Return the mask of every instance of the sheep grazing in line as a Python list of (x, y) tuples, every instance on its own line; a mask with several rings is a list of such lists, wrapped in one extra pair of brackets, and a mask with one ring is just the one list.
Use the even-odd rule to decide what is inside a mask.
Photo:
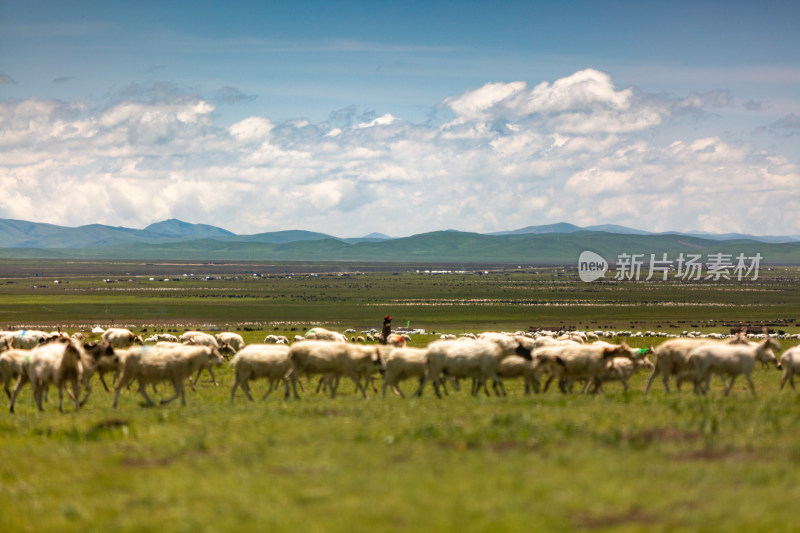
[(11, 396), (9, 411), (14, 413), (16, 399), (22, 387), (28, 382), (32, 384), (34, 399), (39, 410), (43, 412), (42, 398), (51, 384), (55, 385), (59, 391), (59, 411), (63, 413), (63, 393), (65, 385), (72, 383), (72, 396), (74, 400), (76, 411), (80, 409), (79, 390), (83, 372), (80, 349), (75, 343), (66, 338), (63, 342), (54, 342), (42, 345), (30, 351), (30, 355), (22, 360), (22, 368)]
[(128, 329), (120, 328), (108, 328), (101, 336), (102, 340), (110, 345), (114, 348), (126, 348), (135, 344), (140, 345), (145, 344), (141, 337), (136, 335)]
[(161, 400), (161, 404), (169, 403), (180, 396), (182, 405), (186, 406), (184, 387), (184, 383), (193, 374), (203, 368), (222, 363), (222, 359), (217, 349), (203, 345), (176, 345), (172, 347), (135, 347), (119, 352), (121, 370), (119, 382), (116, 387), (112, 407), (117, 408), (120, 391), (135, 378), (138, 383), (138, 390), (149, 406), (155, 405), (151, 398), (146, 394), (146, 385), (167, 381), (172, 384), (175, 394), (170, 398)]
[(266, 378), (269, 382), (269, 387), (262, 399), (266, 398), (276, 387), (279, 380), (284, 381), (285, 387), (285, 398), (289, 398), (289, 380), (296, 378), (291, 374), (292, 364), (289, 354), (290, 348), (284, 345), (251, 344), (240, 350), (230, 362), (230, 366), (234, 369), (235, 379), (231, 392), (231, 402), (233, 402), (237, 388), (241, 386), (248, 399), (253, 401), (250, 391), (249, 381), (260, 378)]
[(241, 335), (231, 332), (222, 332), (214, 336), (218, 344), (221, 353), (228, 353), (232, 355), (236, 353), (245, 347), (245, 342)]
[(319, 327), (313, 327), (305, 335), (305, 339), (310, 340), (318, 340), (338, 342), (347, 342), (347, 338), (342, 334)]
[[(800, 374), (800, 346), (795, 346), (785, 351), (782, 355), (780, 361), (780, 368), (782, 368), (783, 372), (780, 384), (780, 389), (783, 389), (787, 380), (792, 388), (795, 389), (794, 379), (793, 378), (794, 374)], [(1, 360), (4, 354), (0, 356), (0, 360)]]
[(724, 395), (728, 395), (738, 375), (744, 375), (752, 394), (756, 395), (755, 388), (752, 382), (751, 375), (757, 361), (772, 363), (777, 366), (777, 361), (772, 350), (780, 350), (780, 343), (767, 336), (762, 342), (755, 345), (707, 344), (694, 349), (689, 357), (695, 368), (695, 392), (704, 394), (708, 392), (710, 377), (712, 373), (731, 377), (730, 383), (725, 384)]
[(670, 339), (660, 344), (653, 350), (655, 361), (653, 370), (645, 387), (644, 393), (647, 394), (656, 378), (661, 373), (662, 379), (666, 393), (670, 393), (669, 379), (672, 375), (676, 376), (676, 384), (679, 391), (682, 382), (688, 380), (694, 381), (695, 375), (695, 368), (689, 357), (693, 350), (701, 346), (709, 344), (714, 345), (719, 344), (748, 345), (749, 341), (744, 336), (738, 335), (721, 342), (707, 339), (685, 338), (676, 338)]
[(401, 381), (413, 378), (423, 379), (427, 368), (428, 357), (425, 349), (406, 347), (390, 348), (385, 357), (386, 371), (385, 369), (382, 391), (382, 395), (385, 399), (387, 387), (401, 397), (405, 396), (398, 386)]
[[(364, 346), (353, 344), (314, 340), (308, 340), (292, 345), (290, 349), (290, 356), (293, 367), (291, 374), (296, 376), (316, 374), (329, 375), (336, 377), (349, 377), (355, 384), (357, 389), (366, 397), (366, 387), (361, 382), (361, 377), (368, 377), (376, 370), (385, 370), (385, 364), (377, 346)], [(330, 386), (331, 398), (335, 397), (338, 380), (334, 380)], [(292, 383), (294, 397), (298, 398), (294, 379)]]

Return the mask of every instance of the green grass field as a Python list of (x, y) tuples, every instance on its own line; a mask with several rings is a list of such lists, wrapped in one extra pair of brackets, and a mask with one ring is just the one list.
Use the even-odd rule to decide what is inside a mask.
[[(636, 375), (627, 394), (618, 384), (607, 384), (605, 395), (547, 393), (525, 397), (521, 382), (508, 382), (509, 397), (472, 397), (465, 389), (438, 400), (430, 389), (417, 399), (361, 397), (344, 381), (336, 398), (314, 393), (310, 383), (300, 400), (285, 400), (277, 393), (251, 404), (242, 394), (230, 403), (231, 371), (226, 367), (216, 370), (219, 388), (203, 377), (196, 393), (187, 390), (187, 402), (146, 409), (134, 389), (122, 393), (119, 409), (111, 409), (112, 396), (96, 380), (89, 404), (77, 413), (70, 404), (59, 415), (53, 390), (44, 413), (37, 412), (28, 386), (22, 392), (15, 415), (0, 413), (0, 531), (642, 531), (796, 531), (800, 520), (791, 510), (800, 495), (800, 396), (793, 390), (778, 391), (780, 372), (757, 369), (754, 378), (759, 396), (752, 398), (742, 379), (728, 398), (722, 396), (718, 381), (707, 398), (686, 391), (666, 395), (659, 380), (649, 395), (642, 394), (647, 375)], [(372, 272), (364, 275), (275, 276), (257, 280), (227, 273), (233, 279), (150, 282), (148, 273), (114, 276), (135, 281), (103, 282), (104, 276), (77, 272), (65, 277), (8, 275), (0, 286), (0, 309), (3, 327), (27, 324), (55, 325), (134, 324), (136, 329), (181, 331), (192, 325), (228, 325), (254, 343), (268, 333), (294, 334), (316, 324), (338, 328), (379, 326), (383, 315), (390, 312), (397, 323), (451, 332), (526, 328), (536, 324), (618, 329), (723, 330), (725, 321), (770, 321), (795, 334), (800, 283), (796, 270), (775, 271), (754, 285), (583, 285), (570, 272), (520, 270), (478, 275), (421, 276), (415, 273)], [(632, 345), (645, 346), (659, 340), (634, 338)], [(415, 337), (414, 345), (424, 345), (433, 335)], [(253, 382), (256, 399), (267, 384)], [(410, 393), (417, 384), (406, 381), (403, 388)], [(158, 392), (172, 395), (165, 384)]]

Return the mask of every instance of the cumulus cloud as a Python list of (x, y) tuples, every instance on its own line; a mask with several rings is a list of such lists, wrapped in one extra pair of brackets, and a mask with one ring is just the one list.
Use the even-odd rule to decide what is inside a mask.
[[(219, 225), (240, 233), (302, 228), (346, 237), (379, 231), (397, 236), (447, 228), (487, 232), (566, 220), (577, 224), (616, 223), (656, 231), (676, 230), (739, 231), (786, 234), (800, 233), (800, 223), (774, 216), (775, 209), (800, 196), (800, 169), (783, 155), (761, 151), (728, 135), (674, 135), (674, 129), (659, 129), (688, 111), (701, 117), (705, 109), (732, 104), (725, 91), (670, 98), (615, 87), (611, 75), (590, 69), (550, 82), (491, 83), (444, 99), (438, 106), (450, 116), (414, 124), (392, 114), (343, 109), (318, 124), (303, 119), (280, 122), (253, 115), (224, 128), (218, 125), (215, 105), (168, 83), (134, 84), (108, 93), (104, 106), (35, 98), (0, 101), (0, 217), (29, 219), (72, 226), (97, 222), (138, 228), (169, 217)], [(778, 130), (797, 131), (797, 117), (789, 116), (773, 125)]]

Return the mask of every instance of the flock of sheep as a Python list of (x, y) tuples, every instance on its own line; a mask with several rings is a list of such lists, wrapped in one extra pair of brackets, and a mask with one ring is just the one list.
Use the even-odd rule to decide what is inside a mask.
[(788, 381), (794, 389), (793, 375), (800, 372), (800, 346), (785, 351), (778, 362), (774, 352), (781, 347), (770, 335), (748, 336), (741, 334), (716, 338), (690, 336), (669, 339), (652, 348), (642, 349), (590, 339), (585, 333), (523, 332), (446, 335), (422, 348), (407, 347), (408, 335), (391, 334), (384, 345), (349, 341), (343, 334), (316, 327), (296, 338), (290, 346), (287, 337), (268, 335), (263, 344), (246, 344), (240, 335), (230, 332), (213, 335), (196, 330), (179, 336), (157, 335), (144, 340), (125, 328), (105, 329), (99, 342), (85, 343), (82, 335), (28, 330), (0, 332), (0, 374), (12, 414), (21, 389), (29, 382), (39, 411), (51, 384), (58, 389), (60, 411), (65, 387), (77, 411), (88, 399), (94, 372), (108, 392), (105, 374), (113, 373), (115, 382), (112, 406), (117, 407), (120, 395), (134, 380), (148, 405), (155, 405), (146, 389), (165, 382), (172, 384), (174, 396), (160, 401), (164, 404), (179, 398), (186, 405), (184, 386), (187, 380), (192, 388), (204, 369), (216, 385), (213, 367), (223, 364), (227, 356), (234, 373), (231, 402), (240, 388), (251, 401), (250, 381), (261, 378), (269, 382), (265, 397), (283, 384), (285, 398), (299, 398), (298, 388), (303, 389), (301, 377), (320, 376), (317, 391), (324, 389), (335, 398), (341, 377), (349, 378), (365, 398), (370, 387), (377, 393), (374, 376), (383, 375), (382, 396), (389, 390), (403, 397), (399, 383), (412, 378), (419, 382), (414, 396), (420, 396), (429, 382), (439, 398), (450, 386), (458, 388), (463, 381), (471, 383), (471, 394), (489, 393), (488, 384), (498, 396), (507, 394), (502, 379), (523, 378), (526, 393), (547, 391), (554, 380), (564, 394), (573, 390), (575, 383), (581, 383), (584, 392), (602, 392), (605, 381), (620, 381), (627, 391), (629, 378), (640, 368), (651, 368), (646, 394), (659, 374), (668, 393), (670, 377), (675, 379), (679, 389), (682, 382), (691, 381), (697, 394), (707, 393), (712, 375), (720, 376), (727, 396), (739, 374), (744, 376), (753, 395), (755, 391), (751, 375), (757, 363), (784, 368), (780, 388)]

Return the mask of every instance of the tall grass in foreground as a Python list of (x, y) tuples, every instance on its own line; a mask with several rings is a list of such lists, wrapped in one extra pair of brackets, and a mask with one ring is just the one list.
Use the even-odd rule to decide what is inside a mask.
[[(85, 410), (58, 414), (52, 396), (45, 413), (37, 413), (28, 388), (22, 395), (17, 415), (0, 414), (0, 531), (403, 531), (738, 530), (791, 531), (800, 527), (793, 505), (800, 497), (800, 445), (796, 434), (800, 416), (800, 397), (795, 391), (778, 391), (778, 371), (756, 370), (756, 399), (739, 383), (726, 399), (716, 387), (708, 397), (697, 397), (689, 391), (666, 396), (659, 381), (648, 396), (642, 395), (646, 374), (636, 376), (629, 394), (610, 384), (606, 396), (546, 394), (524, 397), (519, 383), (508, 383), (509, 397), (471, 397), (463, 390), (437, 400), (429, 389), (421, 399), (362, 398), (344, 381), (336, 399), (314, 394), (309, 383), (301, 400), (284, 401), (279, 394), (251, 403), (242, 396), (229, 403), (232, 375), (227, 367), (217, 372), (220, 388), (204, 379), (185, 407), (176, 404), (144, 409), (134, 390), (123, 393), (119, 409), (110, 409), (111, 397), (98, 383)], [(410, 393), (416, 384), (407, 381), (403, 389)], [(266, 384), (253, 383), (255, 396)]]

